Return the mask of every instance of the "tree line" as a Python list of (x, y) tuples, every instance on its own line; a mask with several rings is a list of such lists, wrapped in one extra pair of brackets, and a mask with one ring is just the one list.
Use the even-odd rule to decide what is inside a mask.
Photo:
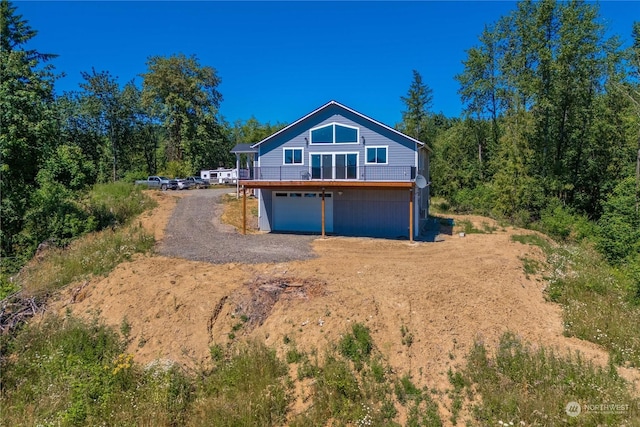
[(51, 61), (57, 56), (26, 48), (37, 33), (8, 0), (1, 0), (0, 5), (0, 131), (1, 181), (0, 230), (2, 270), (14, 270), (32, 256), (37, 246), (44, 241), (63, 246), (74, 237), (100, 226), (88, 218), (84, 198), (93, 184), (120, 181), (129, 181), (155, 174), (174, 176), (191, 175), (202, 169), (233, 165), (235, 160), (229, 151), (235, 143), (258, 141), (283, 125), (260, 124), (255, 118), (228, 124), (218, 111), (223, 96), (219, 91), (220, 77), (213, 67), (201, 64), (195, 55), (149, 56), (140, 88), (132, 81), (122, 83), (108, 72), (94, 69), (84, 72), (78, 89), (56, 97), (54, 89), (57, 76)]
[(494, 23), (486, 25), (476, 44), (467, 50), (463, 70), (456, 78), (464, 108), (462, 118), (446, 118), (431, 111), (431, 90), (415, 70), (412, 85), (403, 100), (407, 108), (399, 128), (430, 144), (434, 151), (432, 162), (432, 194), (445, 199), (448, 206), (459, 212), (473, 211), (508, 220), (519, 225), (538, 225), (555, 237), (563, 239), (589, 235), (596, 240), (601, 250), (612, 263), (634, 263), (640, 285), (640, 216), (638, 211), (640, 162), (640, 22), (636, 22), (630, 30), (632, 46), (624, 49), (618, 36), (606, 37), (596, 4), (580, 1), (526, 0), (518, 3), (514, 10)]

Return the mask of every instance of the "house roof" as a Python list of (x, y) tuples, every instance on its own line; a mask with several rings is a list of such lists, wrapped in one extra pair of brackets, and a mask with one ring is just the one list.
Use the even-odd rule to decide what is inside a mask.
[(245, 143), (241, 143), (234, 146), (234, 147), (231, 151), (231, 153), (235, 154), (252, 153), (257, 153), (258, 151), (257, 149), (253, 148), (251, 144)]
[(333, 100), (332, 100), (315, 110), (299, 119), (275, 133), (256, 143), (251, 145), (251, 148), (255, 149), (260, 145), (268, 141), (291, 128), (297, 125), (312, 116), (332, 106), (335, 106), (358, 116), (370, 122), (409, 140), (414, 142), (432, 152), (431, 148), (426, 145), (425, 143), (407, 135), (397, 130), (348, 107)]

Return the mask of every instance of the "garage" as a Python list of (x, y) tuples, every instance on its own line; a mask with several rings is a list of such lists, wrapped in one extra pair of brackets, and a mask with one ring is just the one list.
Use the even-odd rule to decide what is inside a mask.
[[(280, 231), (313, 232), (322, 232), (322, 227), (321, 221), (322, 213), (322, 192), (287, 192), (277, 191), (273, 193), (273, 231)], [(325, 193), (325, 232), (333, 232), (333, 193)]]

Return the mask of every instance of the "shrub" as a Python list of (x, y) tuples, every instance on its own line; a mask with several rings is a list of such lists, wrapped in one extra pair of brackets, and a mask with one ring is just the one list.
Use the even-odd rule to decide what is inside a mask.
[(86, 198), (85, 202), (87, 211), (95, 218), (100, 229), (111, 227), (124, 225), (141, 213), (155, 206), (155, 202), (143, 194), (141, 188), (126, 182), (118, 182), (107, 184), (99, 184), (95, 185)]
[(459, 213), (469, 213), (474, 212), (482, 214), (487, 214), (491, 213), (494, 203), (495, 192), (492, 186), (488, 184), (480, 184), (473, 188), (462, 188), (452, 196), (452, 205), (455, 211)]
[(616, 264), (621, 263), (626, 257), (631, 256), (640, 252), (640, 215), (635, 209), (635, 183), (633, 177), (629, 177), (618, 184), (611, 195), (603, 204), (603, 214), (598, 222), (599, 228), (597, 243), (599, 251), (606, 256), (609, 262)]

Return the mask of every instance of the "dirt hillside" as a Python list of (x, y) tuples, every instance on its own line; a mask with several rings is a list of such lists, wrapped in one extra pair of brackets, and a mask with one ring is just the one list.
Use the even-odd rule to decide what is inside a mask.
[[(310, 260), (271, 264), (211, 264), (157, 256), (139, 257), (116, 268), (108, 277), (94, 280), (69, 304), (69, 295), (62, 295), (53, 309), (91, 316), (97, 313), (108, 323), (119, 329), (124, 323), (130, 325), (130, 351), (141, 364), (157, 359), (171, 359), (189, 368), (208, 363), (210, 346), (215, 343), (225, 344), (239, 319), (233, 315), (237, 307), (253, 303), (250, 325), (233, 332), (239, 337), (246, 335), (260, 340), (284, 352), (283, 340), (286, 335), (303, 350), (321, 349), (325, 344), (337, 341), (353, 322), (361, 322), (369, 326), (377, 346), (397, 372), (411, 374), (418, 385), (441, 390), (448, 390), (447, 370), (461, 365), (472, 343), (480, 338), (491, 347), (505, 331), (512, 331), (528, 342), (568, 351), (577, 351), (599, 364), (607, 363), (607, 354), (594, 344), (562, 336), (561, 307), (545, 301), (543, 294), (544, 283), (534, 277), (525, 278), (521, 257), (543, 258), (537, 248), (510, 241), (510, 236), (528, 231), (501, 228), (486, 218), (466, 216), (473, 224), (490, 223), (498, 228), (493, 234), (447, 235), (443, 241), (435, 243), (416, 243), (379, 239), (332, 237), (313, 241), (313, 249), (319, 256)], [(144, 215), (141, 221), (160, 241), (176, 200), (184, 194), (153, 192), (159, 203), (154, 211)], [(412, 346), (403, 345), (401, 331), (403, 325), (413, 336)]]

